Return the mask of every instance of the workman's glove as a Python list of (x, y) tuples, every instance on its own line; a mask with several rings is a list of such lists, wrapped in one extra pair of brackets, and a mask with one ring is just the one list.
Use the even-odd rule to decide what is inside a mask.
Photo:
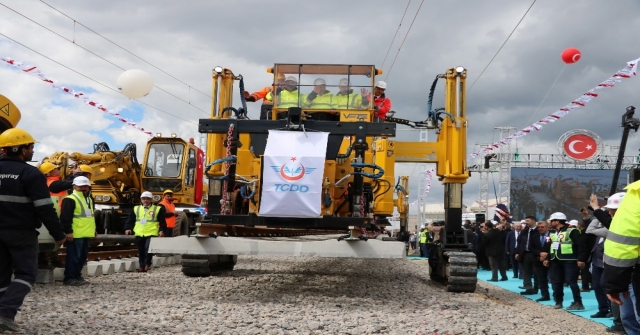
[(280, 94), (281, 93), (283, 89), (282, 87), (278, 87), (276, 90), (276, 95)]
[(313, 101), (317, 96), (318, 95), (317, 92), (313, 91), (308, 95), (307, 100), (309, 101)]

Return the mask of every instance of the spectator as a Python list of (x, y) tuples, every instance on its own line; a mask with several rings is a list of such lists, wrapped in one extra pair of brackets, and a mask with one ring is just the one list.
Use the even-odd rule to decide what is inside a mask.
[(525, 291), (521, 292), (522, 295), (532, 295), (538, 293), (538, 284), (534, 266), (535, 259), (539, 257), (541, 249), (540, 242), (539, 233), (536, 227), (536, 220), (534, 216), (527, 216), (525, 220), (527, 227), (523, 229), (518, 241), (518, 254), (516, 259), (520, 261), (523, 277), (523, 286), (521, 286)]
[(518, 223), (514, 225), (514, 230), (509, 232), (506, 239), (505, 246), (505, 250), (508, 256), (512, 266), (513, 274), (513, 278), (515, 279), (519, 278), (519, 270), (520, 266), (518, 261), (515, 257), (517, 253), (517, 241), (520, 234), (522, 230), (522, 225)]
[(504, 261), (504, 241), (502, 240), (502, 236), (499, 230), (495, 228), (492, 222), (488, 220), (485, 225), (487, 231), (483, 241), (483, 246), (489, 259), (489, 263), (491, 268), (492, 274), (490, 281), (498, 282), (498, 270), (500, 273), (501, 277), (500, 281), (504, 281), (508, 280), (506, 273), (506, 267)]
[(537, 227), (540, 241), (540, 250), (539, 257), (535, 258), (534, 267), (538, 285), (541, 295), (541, 297), (535, 300), (539, 302), (544, 301), (550, 301), (549, 286), (549, 268), (543, 264), (549, 253), (551, 246), (551, 240), (549, 236), (550, 232), (549, 229), (549, 225), (545, 220), (537, 223)]

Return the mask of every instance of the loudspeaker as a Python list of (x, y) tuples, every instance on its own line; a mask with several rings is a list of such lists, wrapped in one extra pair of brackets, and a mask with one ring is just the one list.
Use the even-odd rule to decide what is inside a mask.
[(633, 168), (629, 170), (629, 183), (632, 183), (636, 181), (640, 180), (640, 168)]
[(475, 214), (475, 222), (479, 224), (480, 223), (484, 223), (486, 219), (485, 218), (485, 214)]

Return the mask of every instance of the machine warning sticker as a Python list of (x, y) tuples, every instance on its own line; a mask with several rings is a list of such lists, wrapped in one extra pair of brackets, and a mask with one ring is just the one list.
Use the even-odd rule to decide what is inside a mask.
[(10, 115), (9, 109), (9, 105), (8, 103), (4, 105), (5, 106), (0, 107), (0, 111), (8, 116)]

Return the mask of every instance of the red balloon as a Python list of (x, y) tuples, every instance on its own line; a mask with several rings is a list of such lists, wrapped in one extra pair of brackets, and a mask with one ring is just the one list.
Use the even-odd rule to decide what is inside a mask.
[(581, 56), (581, 52), (576, 48), (571, 47), (566, 49), (561, 53), (561, 57), (563, 61), (567, 64), (571, 64), (576, 62), (580, 60)]

